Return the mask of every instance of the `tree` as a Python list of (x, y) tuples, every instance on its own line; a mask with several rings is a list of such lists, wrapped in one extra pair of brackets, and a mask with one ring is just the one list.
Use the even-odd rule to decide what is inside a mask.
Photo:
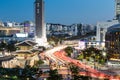
[(73, 52), (73, 48), (72, 47), (69, 47), (65, 48), (65, 50), (66, 54), (67, 52), (67, 56), (71, 57), (71, 55)]
[(49, 74), (50, 78), (49, 76), (48, 80), (62, 80), (62, 76), (58, 74), (58, 72), (56, 68), (55, 70), (51, 70), (50, 69)]
[(0, 46), (0, 51), (4, 51), (2, 50), (6, 49), (7, 45), (8, 44), (4, 41), (1, 41)]
[(9, 45), (8, 43), (6, 48), (8, 52), (16, 51), (17, 47), (16, 48), (15, 44), (13, 44), (9, 43)]
[(71, 72), (72, 76), (72, 80), (79, 80), (80, 76), (79, 78), (79, 67), (74, 65), (75, 64), (70, 63), (69, 66), (69, 68)]
[(54, 36), (50, 36), (52, 37), (48, 38), (49, 43), (54, 46), (58, 44), (59, 40), (60, 39)]
[(100, 62), (98, 61), (104, 58), (104, 57), (101, 50), (97, 49), (93, 47), (89, 47), (91, 48), (88, 48), (82, 51), (82, 53), (79, 57), (82, 55), (84, 56), (84, 59), (89, 60), (90, 60), (91, 57), (95, 62)]
[(34, 66), (34, 67), (39, 68), (41, 64), (42, 65), (44, 62), (41, 60), (40, 60), (36, 62)]
[(85, 55), (81, 54), (79, 55), (78, 55), (77, 59), (79, 60), (83, 60), (84, 56)]

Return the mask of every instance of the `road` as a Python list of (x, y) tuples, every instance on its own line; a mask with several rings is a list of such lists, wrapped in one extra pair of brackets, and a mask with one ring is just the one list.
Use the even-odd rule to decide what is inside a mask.
[(55, 56), (61, 58), (63, 60), (69, 62), (67, 63), (72, 63), (79, 67), (79, 68), (83, 68), (83, 69), (87, 70), (87, 72), (81, 73), (79, 74), (89, 76), (97, 78), (109, 78), (109, 80), (120, 80), (120, 77), (119, 77), (108, 75), (102, 72), (100, 72), (94, 69), (87, 65), (86, 65), (80, 61), (78, 60), (72, 59), (69, 57), (65, 56), (66, 53), (62, 50), (60, 51), (58, 51), (54, 53)]
[(60, 58), (55, 56), (54, 53), (63, 49), (68, 46), (62, 45), (60, 46), (55, 47), (52, 49), (48, 50), (44, 52), (44, 55), (52, 60), (56, 63), (64, 64), (66, 62), (60, 59)]
[(109, 80), (120, 80), (120, 77), (113, 76), (106, 74), (102, 72), (100, 72), (92, 68), (88, 65), (85, 64), (78, 60), (73, 59), (64, 55), (67, 54), (62, 50), (66, 47), (68, 47), (66, 45), (62, 45), (60, 46), (55, 47), (52, 49), (48, 50), (44, 52), (44, 55), (52, 60), (58, 64), (58, 63), (65, 64), (67, 63), (65, 62), (70, 63), (72, 63), (79, 67), (80, 68), (81, 68), (87, 71), (88, 72), (83, 72), (85, 73), (81, 72), (80, 74), (82, 75), (94, 77), (99, 78), (109, 78)]

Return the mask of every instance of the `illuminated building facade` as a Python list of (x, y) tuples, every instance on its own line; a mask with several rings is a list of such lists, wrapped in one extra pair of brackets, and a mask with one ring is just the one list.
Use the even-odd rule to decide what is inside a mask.
[(112, 53), (120, 54), (120, 24), (115, 24), (117, 25), (114, 25), (108, 28), (108, 30), (105, 37), (106, 41), (106, 45), (105, 43), (106, 49)]

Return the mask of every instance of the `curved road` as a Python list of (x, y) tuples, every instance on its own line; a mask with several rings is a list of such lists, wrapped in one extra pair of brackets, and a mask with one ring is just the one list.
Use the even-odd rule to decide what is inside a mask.
[(88, 72), (81, 72), (80, 74), (82, 75), (94, 77), (99, 78), (109, 78), (109, 80), (120, 80), (120, 77), (113, 76), (106, 74), (102, 72), (100, 72), (94, 69), (87, 65), (86, 65), (80, 61), (78, 60), (73, 59), (64, 55), (67, 54), (62, 50), (66, 47), (68, 46), (62, 45), (57, 47), (56, 47), (50, 50), (45, 51), (44, 54), (44, 55), (57, 63), (61, 62), (59, 63), (64, 64), (67, 62), (68, 63), (72, 63), (79, 67), (80, 68), (82, 68)]
[(61, 50), (62, 51), (58, 51), (54, 53), (55, 56), (61, 58), (63, 60), (69, 62), (67, 63), (72, 63), (79, 67), (80, 68), (82, 68), (88, 71), (87, 73), (81, 73), (79, 74), (84, 75), (98, 78), (108, 78), (110, 80), (120, 80), (120, 77), (112, 76), (106, 74), (102, 72), (100, 72), (94, 69), (89, 66), (84, 64), (80, 61), (78, 60), (72, 59), (64, 55), (66, 54), (65, 51)]
[(44, 52), (43, 52), (45, 56), (49, 58), (55, 62), (56, 63), (61, 63), (61, 64), (66, 62), (64, 61), (58, 57), (55, 56), (54, 53), (63, 49), (67, 47), (67, 46), (62, 45), (60, 46), (55, 47), (52, 49), (48, 50)]

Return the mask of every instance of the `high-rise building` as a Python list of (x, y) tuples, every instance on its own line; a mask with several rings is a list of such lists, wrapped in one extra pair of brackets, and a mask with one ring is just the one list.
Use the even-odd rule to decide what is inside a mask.
[(36, 0), (35, 3), (35, 20), (36, 32), (36, 36), (37, 38), (41, 38), (43, 34), (44, 20), (44, 1), (42, 0)]
[(46, 46), (47, 44), (46, 31), (46, 29), (44, 21), (44, 0), (35, 0), (35, 27), (36, 25), (35, 29), (35, 33), (36, 37), (35, 36), (36, 41), (38, 44), (38, 46)]
[(116, 19), (120, 20), (120, 0), (115, 0), (115, 5), (116, 9), (115, 13)]
[[(119, 40), (120, 36), (120, 24), (115, 24), (117, 25), (113, 25), (109, 27), (107, 32), (106, 33), (105, 40), (106, 38), (106, 45), (105, 45), (108, 52), (109, 53), (115, 54), (113, 53), (118, 54), (120, 54), (120, 44), (119, 46), (120, 42), (120, 38)], [(118, 56), (119, 59), (120, 57), (120, 56)], [(117, 58), (117, 56), (115, 57)]]

